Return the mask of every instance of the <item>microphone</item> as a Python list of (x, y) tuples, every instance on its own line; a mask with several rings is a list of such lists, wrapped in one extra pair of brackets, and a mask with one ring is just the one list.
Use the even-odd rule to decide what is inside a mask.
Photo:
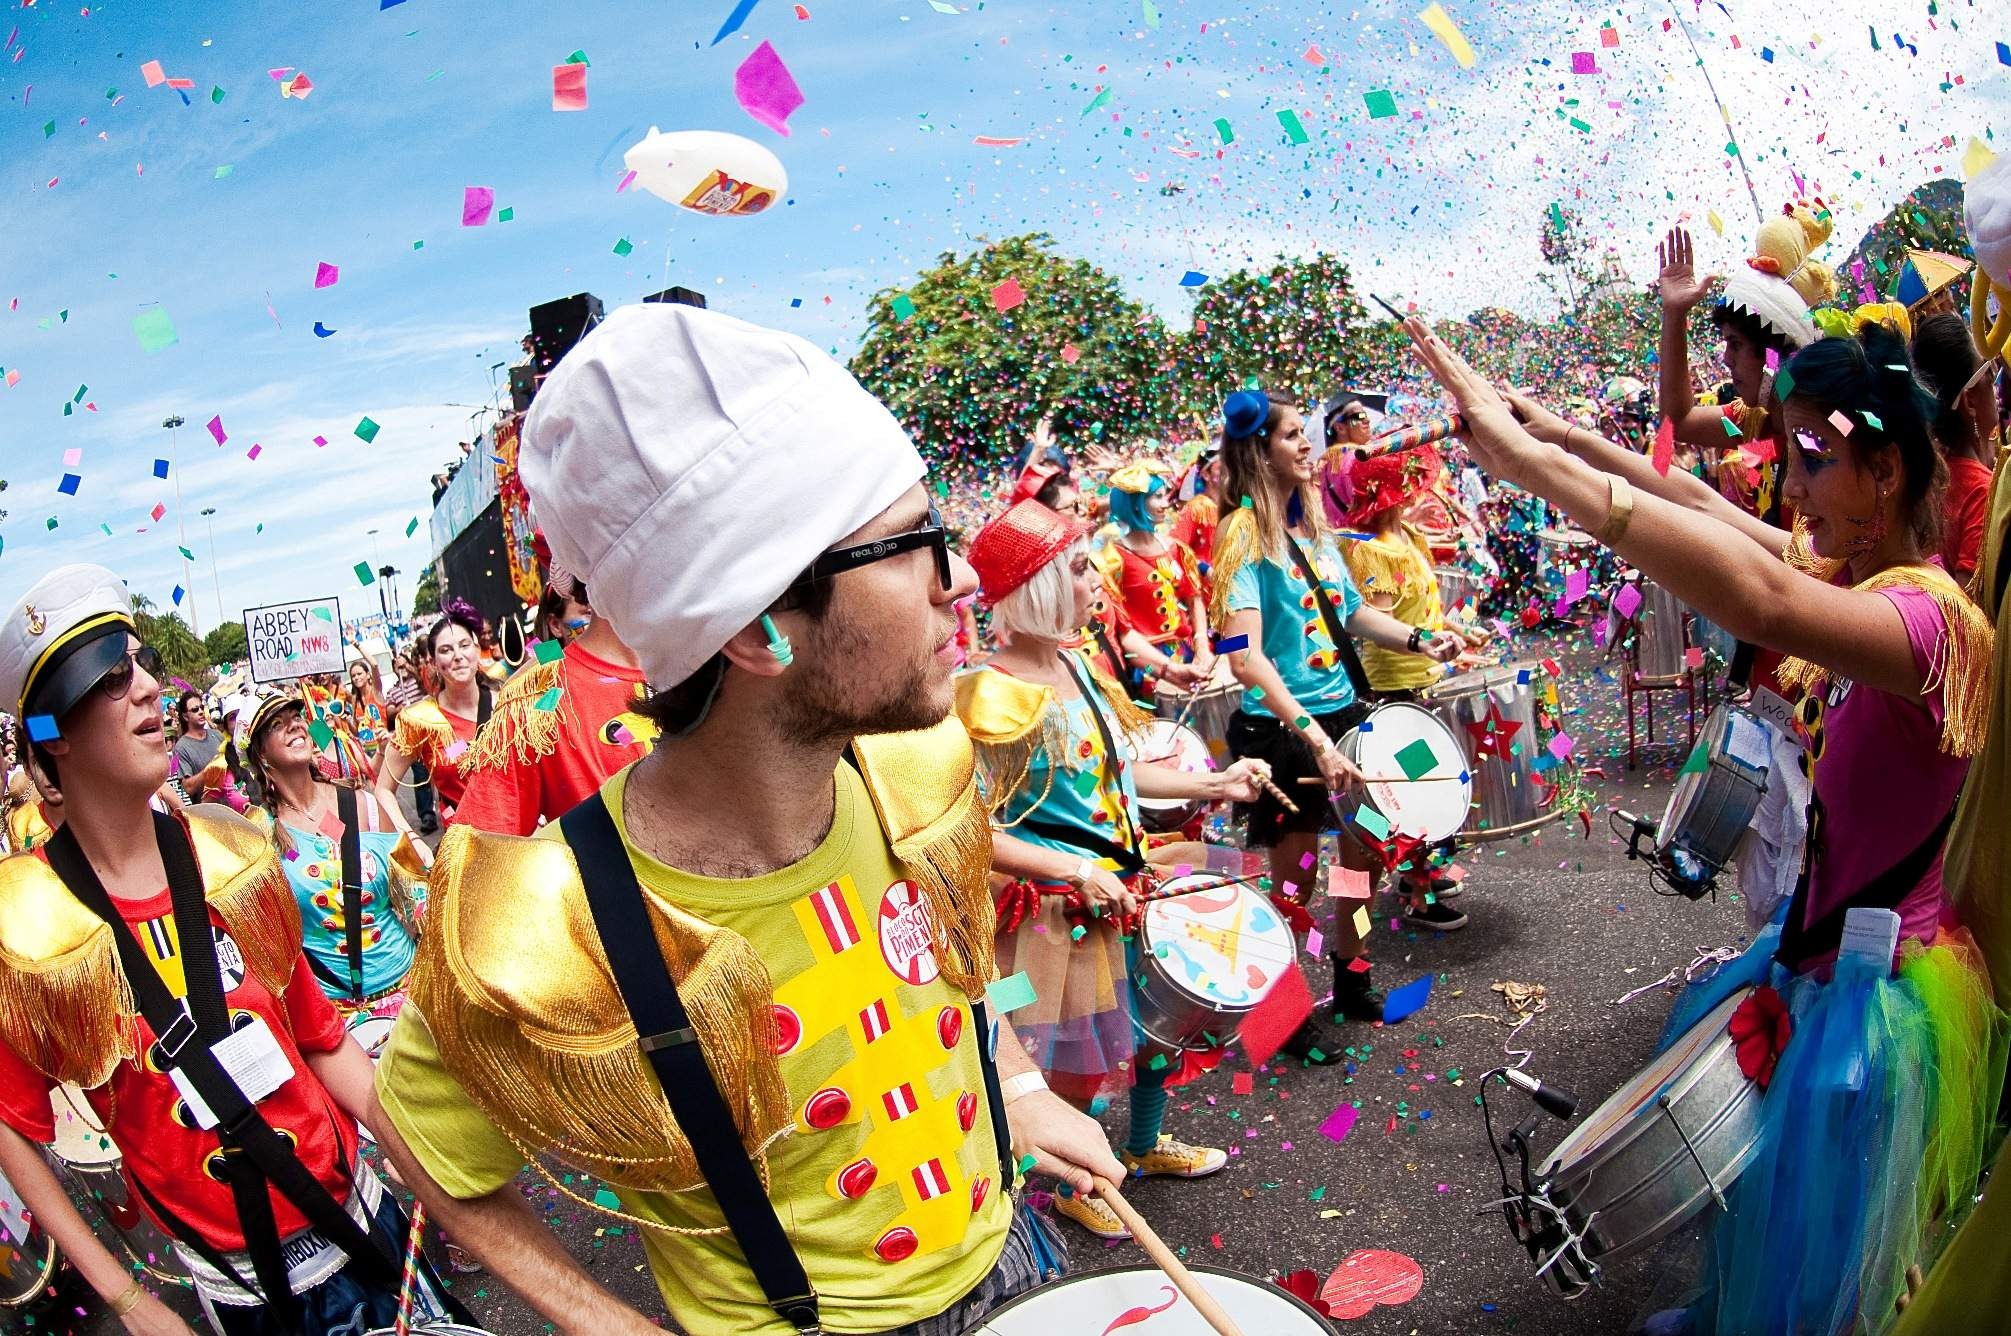
[(1503, 1069), (1504, 1080), (1530, 1097), (1544, 1110), (1560, 1120), (1567, 1120), (1575, 1114), (1578, 1099), (1570, 1093), (1544, 1083), (1539, 1078), (1518, 1069)]

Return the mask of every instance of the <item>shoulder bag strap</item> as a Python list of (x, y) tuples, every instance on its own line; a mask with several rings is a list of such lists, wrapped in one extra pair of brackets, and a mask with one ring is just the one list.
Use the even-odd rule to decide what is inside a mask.
[[(1122, 785), (1117, 776), (1117, 767), (1121, 759), (1105, 714), (1104, 704), (1089, 675), (1085, 673), (1068, 652), (1064, 651), (1060, 656), (1066, 670), (1076, 684), (1096, 726), (1109, 767), (1104, 776), (1104, 783), (1114, 787), (1117, 801), (1123, 803)], [(1128, 861), (1143, 865), (1143, 859), (1135, 849), (1130, 851)], [(1114, 849), (1123, 849), (1114, 841), (1104, 841)]]
[(1299, 573), (1313, 594), (1324, 625), (1340, 656), (1357, 700), (1367, 702), (1371, 699), (1371, 687), (1355, 646), (1346, 631), (1344, 623), (1327, 595), (1324, 583), (1298, 543), (1287, 530), (1283, 535), (1286, 546)]
[(1916, 888), (1941, 849), (1955, 817), (1954, 805), (1919, 845), (1812, 925), (1802, 926), (1813, 877), (1807, 861), (1786, 918), (1775, 958), (1791, 969), (1798, 969), (1802, 963), (1840, 948), (1847, 911), (1856, 908), (1894, 909)]
[(485, 680), (478, 680), (478, 707), (476, 721), (478, 731), (489, 722), (493, 712), (493, 694), (489, 683)]
[(621, 998), (636, 1028), (639, 1046), (649, 1061), (678, 1124), (688, 1138), (700, 1168), (764, 1296), (777, 1315), (802, 1334), (821, 1331), (817, 1296), (748, 1155), (665, 963), (625, 845), (602, 796), (596, 792), (560, 819), (562, 831), (578, 866), (589, 909)]
[(351, 999), (360, 1003), (364, 996), (362, 954), (363, 899), (361, 881), (362, 865), (357, 791), (346, 785), (336, 785), (338, 814), (343, 828), (340, 845), (341, 895), (348, 977), (345, 983)]

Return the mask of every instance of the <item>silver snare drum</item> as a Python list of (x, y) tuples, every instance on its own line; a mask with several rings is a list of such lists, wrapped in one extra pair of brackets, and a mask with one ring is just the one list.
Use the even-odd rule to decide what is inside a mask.
[(1465, 749), (1472, 797), (1461, 838), (1468, 842), (1483, 842), (1512, 837), (1556, 818), (1538, 778), (1544, 762), (1548, 762), (1546, 722), (1560, 716), (1555, 685), (1541, 664), (1531, 661), (1472, 671), (1446, 679), (1425, 691), (1424, 702)]
[(1722, 1198), (1755, 1154), (1761, 1130), (1761, 1090), (1740, 1069), (1727, 1027), (1733, 1012), (1753, 990), (1748, 987), (1725, 1000), (1604, 1103), (1558, 1146), (1540, 1170), (1538, 1197), (1529, 1205), (1542, 1277), (1554, 1292), (1570, 1298), (1597, 1280), (1602, 1265), (1640, 1253)]
[[(1157, 1267), (1130, 1267), (1072, 1275), (1035, 1288), (992, 1311), (964, 1336), (1108, 1336), (1123, 1327), (1156, 1336), (1208, 1336), (1215, 1330)], [(1298, 1298), (1272, 1284), (1213, 1267), (1190, 1265), (1190, 1272), (1248, 1336), (1329, 1336), (1335, 1329)]]
[[(1138, 762), (1165, 765), (1185, 772), (1202, 773), (1214, 768), (1207, 745), (1197, 731), (1168, 718), (1154, 718), (1146, 723), (1138, 747)], [(1202, 798), (1148, 798), (1141, 796), (1138, 801), (1142, 821), (1147, 830), (1157, 833), (1177, 832), (1207, 807), (1207, 800)]]
[[(1771, 727), (1746, 709), (1720, 702), (1707, 719), (1696, 746), (1679, 773), (1657, 833), (1656, 853), (1684, 875), (1708, 876), (1731, 865), (1766, 794), (1772, 755)], [(1685, 858), (1703, 865), (1702, 869), (1685, 866)]]
[(1195, 873), (1167, 881), (1143, 911), (1133, 975), (1133, 1002), (1138, 1023), (1148, 1037), (1165, 1047), (1179, 1049), (1217, 1048), (1229, 1043), (1243, 1019), (1269, 992), (1277, 979), (1292, 968), (1296, 950), (1289, 930), (1269, 900), (1250, 888), (1212, 873)]

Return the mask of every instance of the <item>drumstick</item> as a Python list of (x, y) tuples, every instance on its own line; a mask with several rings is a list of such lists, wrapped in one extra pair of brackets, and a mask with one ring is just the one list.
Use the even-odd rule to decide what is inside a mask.
[[(1412, 778), (1397, 776), (1365, 776), (1361, 782), (1368, 784), (1394, 784), (1440, 782), (1460, 782), (1461, 776), (1455, 775)], [(1322, 777), (1301, 777), (1296, 782), (1302, 785), (1323, 784), (1327, 781)]]
[(1291, 813), (1297, 815), (1301, 809), (1273, 782), (1268, 774), (1253, 769), (1250, 773), (1252, 778), (1276, 801)]
[(1198, 1282), (1177, 1257), (1108, 1180), (1097, 1177), (1095, 1181), (1097, 1193), (1131, 1232), (1134, 1239), (1219, 1336), (1243, 1336), (1241, 1329), (1215, 1299)]

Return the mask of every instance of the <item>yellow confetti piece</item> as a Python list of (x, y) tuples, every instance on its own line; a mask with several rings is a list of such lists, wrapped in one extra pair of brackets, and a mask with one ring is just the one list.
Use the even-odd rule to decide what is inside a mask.
[(1708, 210), (1706, 219), (1708, 224), (1712, 229), (1714, 233), (1721, 237), (1724, 235), (1725, 229), (1723, 220), (1715, 210)]
[(1979, 172), (1993, 161), (1996, 155), (1983, 141), (1972, 135), (1966, 147), (1963, 159), (1963, 173), (1966, 180), (1973, 180)]
[(1371, 931), (1371, 922), (1366, 906), (1356, 908), (1352, 921), (1353, 926), (1357, 935), (1362, 938), (1368, 937)]
[(1475, 63), (1475, 52), (1456, 24), (1439, 3), (1434, 2), (1419, 15), (1420, 20), (1448, 50), (1462, 68), (1471, 68)]

